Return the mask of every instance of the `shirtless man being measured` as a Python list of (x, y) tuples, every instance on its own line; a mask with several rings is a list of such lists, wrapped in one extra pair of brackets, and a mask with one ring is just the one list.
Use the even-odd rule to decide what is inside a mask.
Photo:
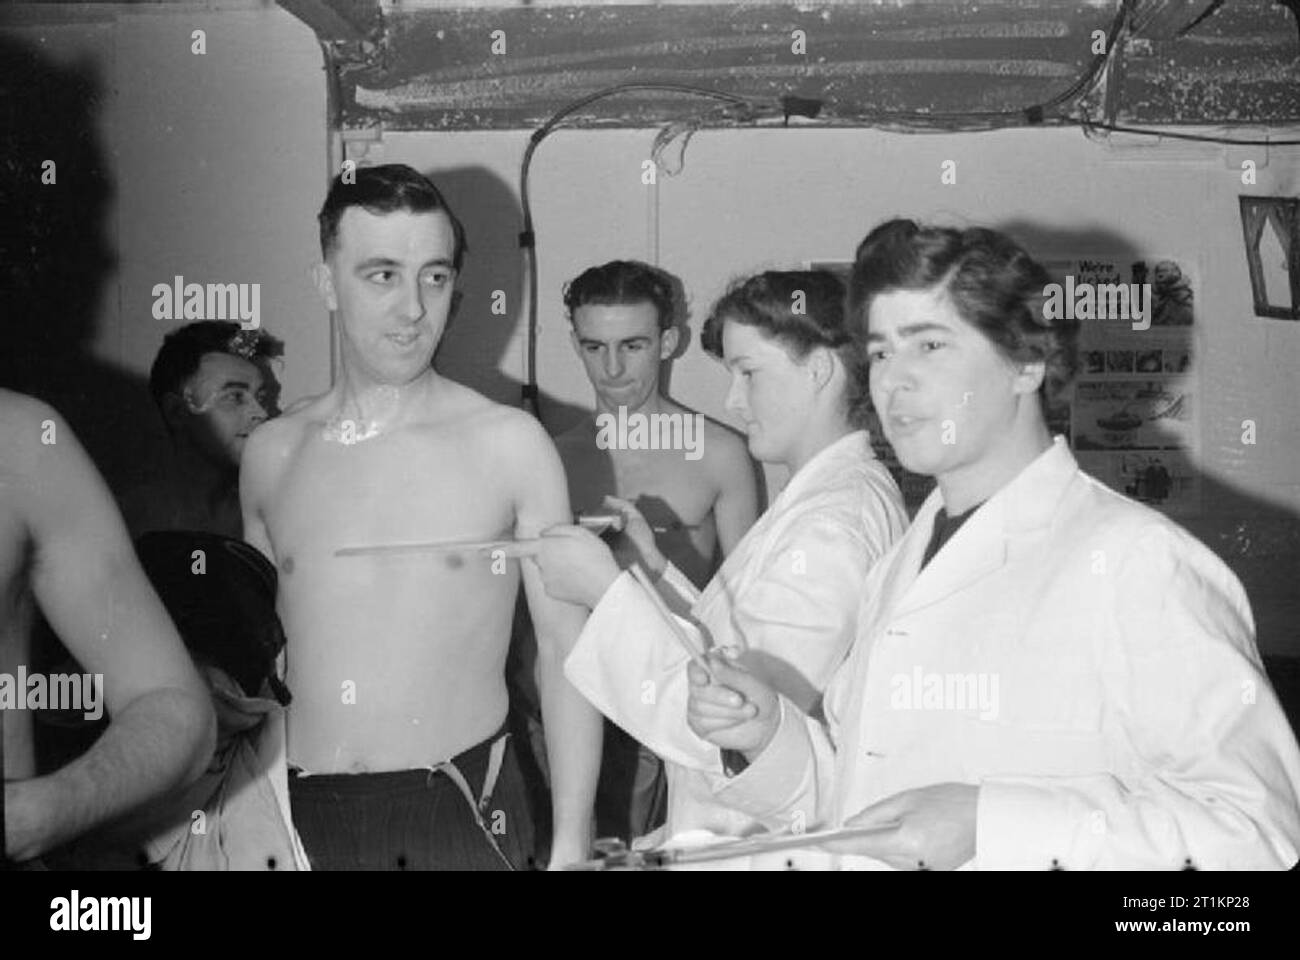
[[(319, 217), (324, 261), (316, 273), (320, 292), (337, 321), (340, 369), (331, 391), (258, 428), (246, 446), (241, 478), (246, 538), (273, 559), (280, 571), (279, 607), (288, 638), (290, 792), (295, 823), (314, 868), (420, 869), (524, 867), (532, 855), (532, 826), (512, 746), (503, 733), (507, 707), (504, 667), (521, 564), (499, 551), (445, 550), (336, 556), (336, 550), (358, 546), (536, 536), (546, 526), (571, 520), (561, 463), (542, 427), (526, 413), (498, 405), (433, 370), (430, 362), (447, 322), (465, 247), (463, 230), (432, 183), (408, 166), (388, 165), (356, 170), (354, 184), (336, 177)], [(532, 560), (524, 560), (521, 578), (539, 637), (539, 670), (552, 776), (553, 818), (552, 865), (581, 859), (587, 852), (600, 745), (600, 719), (561, 675), (562, 658), (583, 624), (584, 611), (547, 598)]]
[[(710, 580), (721, 560), (753, 525), (759, 510), (755, 468), (742, 437), (673, 401), (661, 391), (660, 365), (675, 353), (681, 329), (675, 323), (672, 278), (662, 270), (638, 261), (614, 261), (587, 269), (565, 287), (565, 302), (572, 324), (572, 341), (595, 393), (596, 412), (556, 439), (575, 510), (601, 511), (606, 495), (633, 502), (652, 525), (661, 528), (656, 546), (701, 589)], [(596, 809), (599, 834), (631, 839), (660, 825), (666, 808), (666, 780), (660, 760), (612, 723), (607, 723)], [(639, 558), (629, 537), (617, 534), (611, 544), (622, 566)]]

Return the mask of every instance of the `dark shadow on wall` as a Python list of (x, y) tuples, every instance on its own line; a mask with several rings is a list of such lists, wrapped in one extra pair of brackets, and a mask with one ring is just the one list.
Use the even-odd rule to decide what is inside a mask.
[[(511, 186), (490, 170), (481, 167), (425, 168), (424, 172), (433, 180), (465, 227), (469, 248), (458, 284), (462, 297), (440, 344), (434, 363), (438, 371), (502, 404), (521, 408), (526, 375), (522, 362), (516, 364), (517, 375), (500, 370), (501, 362), (517, 338), (520, 359), (526, 346), (527, 322), (524, 311), (526, 281), (518, 238), (522, 225), (522, 210)], [(552, 436), (576, 422), (584, 412), (583, 408), (561, 401), (542, 389), (540, 396), (541, 420)], [(559, 304), (558, 291), (539, 290), (541, 315), (554, 306), (548, 299), (553, 296)], [(538, 369), (539, 384), (546, 382), (547, 370)]]
[(114, 171), (97, 133), (100, 104), (110, 94), (93, 60), (62, 67), (21, 38), (0, 32), (0, 273), (0, 301), (3, 305), (4, 346), (0, 351), (0, 385), (37, 397), (55, 406), (66, 418), (115, 493), (120, 495), (154, 459), (168, 455), (167, 439), (143, 378), (93, 353), (103, 313), (117, 267), (109, 212), (114, 193)]
[[(63, 415), (116, 496), (120, 497), (156, 463), (171, 455), (169, 442), (144, 378), (95, 354), (103, 314), (113, 315), (118, 257), (111, 240), (115, 232), (110, 213), (115, 187), (112, 163), (99, 138), (99, 114), (103, 101), (111, 95), (93, 58), (64, 66), (0, 24), (0, 331), (0, 386), (45, 400)], [(85, 731), (79, 726), (62, 728), (43, 713), (35, 729), (38, 771), (58, 769), (86, 749)], [(40, 617), (33, 631), (31, 662), (38, 671), (47, 672), (67, 662), (68, 653)]]
[[(522, 360), (527, 344), (527, 321), (524, 311), (526, 280), (518, 239), (523, 215), (513, 187), (491, 171), (481, 167), (425, 168), (424, 173), (433, 180), (465, 226), (469, 248), (459, 282), (462, 297), (439, 347), (434, 364), (440, 372), (479, 391), (498, 403), (521, 407), (526, 374)], [(552, 436), (565, 432), (591, 412), (591, 406), (561, 401), (543, 387), (553, 372), (541, 365), (538, 370), (542, 422)], [(680, 333), (678, 349), (661, 364), (660, 376), (663, 392), (670, 393), (673, 363), (691, 349), (698, 349), (698, 330), (692, 332), (686, 293), (680, 279), (673, 277), (675, 320)], [(561, 288), (539, 289), (539, 316), (564, 316)], [(501, 371), (501, 362), (517, 339), (515, 373)], [(504, 311), (492, 312), (501, 301), (497, 291), (504, 294)], [(592, 265), (614, 258), (593, 256)], [(544, 236), (539, 247), (541, 257), (546, 255)]]

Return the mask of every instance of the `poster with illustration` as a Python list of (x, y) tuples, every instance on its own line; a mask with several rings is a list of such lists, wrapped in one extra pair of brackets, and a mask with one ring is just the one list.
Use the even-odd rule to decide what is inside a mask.
[(1076, 384), (1073, 411), (1073, 448), (1078, 451), (1193, 449), (1196, 445), (1192, 435), (1194, 398), (1187, 388), (1170, 378), (1144, 381), (1089, 381)]
[(1076, 457), (1082, 469), (1121, 493), (1171, 515), (1185, 515), (1194, 509), (1201, 501), (1201, 475), (1192, 458), (1184, 451), (1139, 450), (1103, 453), (1077, 449)]
[(1044, 315), (1074, 318), (1079, 322), (1079, 365), (1068, 413), (1070, 441), (1082, 468), (1118, 491), (1175, 516), (1199, 512), (1202, 503), (1197, 469), (1200, 444), (1199, 372), (1196, 366), (1196, 326), (1195, 271), (1189, 263), (1171, 257), (1132, 261), (1098, 254), (1045, 262), (1054, 283), (1044, 292)]

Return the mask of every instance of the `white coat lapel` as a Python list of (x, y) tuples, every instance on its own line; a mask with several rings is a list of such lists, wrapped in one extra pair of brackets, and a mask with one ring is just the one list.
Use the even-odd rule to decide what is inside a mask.
[[(913, 580), (895, 609), (897, 614), (911, 613), (970, 588), (1006, 565), (1011, 554), (1018, 548), (1018, 541), (1048, 525), (1065, 490), (1079, 470), (1062, 437), (1055, 437), (1053, 445), (1023, 469), (1015, 478), (989, 498), (958, 530)], [(915, 533), (915, 560), (910, 569), (915, 572), (933, 533), (933, 519), (941, 503), (937, 489), (918, 516), (908, 537)]]
[(888, 620), (905, 601), (917, 577), (922, 557), (932, 530), (934, 516), (943, 503), (937, 488), (925, 500), (905, 533), (892, 550), (877, 566), (873, 572), (881, 578), (875, 585), (869, 584), (862, 600), (870, 607), (860, 613), (860, 622), (864, 624), (879, 620)]
[[(1005, 565), (1007, 556), (1006, 533), (1004, 526), (1000, 498), (995, 495), (975, 512), (916, 576), (896, 611), (898, 615), (908, 614), (940, 601), (977, 583)], [(916, 560), (917, 567), (933, 533), (933, 512), (924, 528), (917, 530), (920, 547)]]

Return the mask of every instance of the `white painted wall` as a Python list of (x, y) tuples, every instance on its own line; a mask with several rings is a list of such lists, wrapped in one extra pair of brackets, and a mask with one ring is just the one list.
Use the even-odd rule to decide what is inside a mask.
[[(120, 243), (124, 256), (120, 281), (123, 359), (150, 356), (168, 323), (151, 319), (152, 286), (178, 274), (200, 281), (261, 282), (262, 325), (287, 342), (282, 381), (286, 398), (319, 391), (328, 385), (329, 322), (310, 282), (310, 267), (317, 258), (315, 214), (322, 200), (327, 175), (323, 55), (310, 29), (278, 7), (180, 15), (165, 12), (125, 14), (118, 22), (116, 89), (108, 114), (118, 155)], [(193, 29), (206, 30), (207, 54), (198, 57), (189, 52)]]

